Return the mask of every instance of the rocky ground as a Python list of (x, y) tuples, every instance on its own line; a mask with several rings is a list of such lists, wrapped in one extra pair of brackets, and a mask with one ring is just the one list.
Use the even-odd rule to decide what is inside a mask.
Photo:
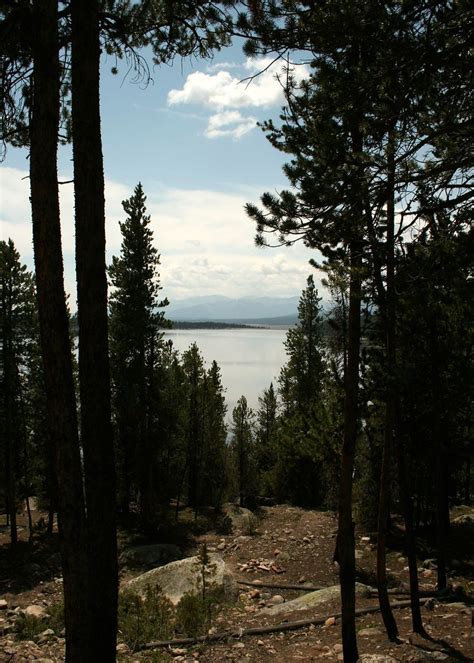
[[(118, 660), (128, 663), (142, 661), (220, 662), (225, 661), (285, 662), (290, 661), (342, 661), (340, 628), (337, 566), (332, 562), (335, 544), (336, 522), (333, 514), (282, 506), (264, 507), (258, 521), (244, 513), (229, 513), (234, 525), (232, 533), (224, 534), (211, 530), (206, 532), (202, 520), (201, 533), (160, 547), (144, 547), (122, 535), (121, 577), (123, 586), (151, 566), (195, 554), (205, 542), (209, 552), (223, 559), (236, 581), (238, 600), (221, 611), (211, 627), (211, 634), (231, 630), (237, 637), (189, 646), (178, 645), (151, 651), (131, 652), (123, 642), (118, 645)], [(409, 607), (396, 608), (395, 614), (400, 633), (399, 643), (387, 641), (379, 612), (372, 612), (357, 619), (359, 650), (363, 661), (390, 663), (395, 661), (418, 662), (433, 660), (474, 661), (473, 613), (470, 598), (474, 595), (473, 518), (461, 512), (454, 513), (453, 532), (458, 554), (450, 563), (450, 581), (455, 591), (446, 599), (431, 598), (422, 609), (426, 638), (411, 634)], [(0, 663), (23, 663), (27, 661), (50, 663), (63, 660), (64, 640), (59, 626), (54, 628), (54, 613), (61, 596), (60, 562), (54, 539), (39, 538), (32, 546), (23, 541), (12, 554), (4, 532), (0, 537)], [(358, 580), (357, 608), (377, 607), (377, 597), (372, 593), (375, 550), (373, 537), (356, 531)], [(388, 557), (389, 582), (393, 590), (406, 591), (408, 580), (406, 561), (402, 553), (402, 540), (394, 535)], [(421, 590), (435, 591), (436, 569), (426, 548), (420, 563)], [(45, 628), (25, 639), (18, 638), (19, 614), (45, 618)], [(275, 633), (245, 635), (245, 629), (276, 626)], [(295, 620), (319, 621), (294, 630), (284, 630)], [(312, 593), (303, 588), (308, 587), (334, 588)], [(298, 589), (281, 588), (277, 585), (295, 585)], [(408, 597), (393, 595), (394, 602)]]

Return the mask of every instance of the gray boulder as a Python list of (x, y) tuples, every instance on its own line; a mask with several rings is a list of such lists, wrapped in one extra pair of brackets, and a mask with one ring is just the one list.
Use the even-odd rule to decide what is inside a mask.
[(119, 560), (121, 564), (133, 568), (139, 567), (152, 568), (164, 565), (182, 558), (181, 550), (178, 546), (171, 544), (153, 544), (149, 545), (135, 546), (124, 550), (121, 554)]
[(246, 527), (248, 522), (248, 518), (252, 516), (252, 512), (247, 508), (241, 507), (236, 504), (228, 503), (223, 505), (221, 510), (225, 519), (228, 519), (231, 523), (233, 529), (242, 529)]
[[(289, 613), (295, 611), (306, 610), (340, 597), (340, 585), (335, 585), (323, 589), (314, 591), (303, 595), (297, 598), (278, 605), (271, 606), (263, 609), (261, 613), (272, 614)], [(370, 587), (356, 582), (356, 596), (366, 597), (370, 596)]]
[[(198, 556), (196, 556), (172, 562), (147, 572), (129, 581), (127, 587), (141, 595), (145, 594), (147, 586), (156, 587), (158, 586), (174, 605), (178, 603), (185, 593), (196, 593), (202, 590), (201, 567)], [(210, 561), (206, 575), (209, 586), (227, 601), (235, 601), (238, 597), (238, 588), (234, 577), (222, 558), (217, 554), (209, 553)]]

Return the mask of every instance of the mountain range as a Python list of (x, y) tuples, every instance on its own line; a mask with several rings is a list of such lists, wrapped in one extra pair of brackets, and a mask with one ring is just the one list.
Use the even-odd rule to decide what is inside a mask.
[[(193, 297), (174, 301), (166, 308), (166, 318), (175, 321), (198, 321), (203, 322), (212, 321), (257, 323), (264, 319), (268, 321), (274, 318), (286, 319), (285, 321), (296, 321), (299, 296), (285, 297), (251, 297), (232, 298), (224, 296), (215, 295), (209, 296)], [(274, 324), (282, 324), (281, 320), (276, 320)]]

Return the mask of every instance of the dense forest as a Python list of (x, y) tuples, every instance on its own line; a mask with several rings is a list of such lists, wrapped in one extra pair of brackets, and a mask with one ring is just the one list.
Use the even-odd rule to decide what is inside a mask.
[[(357, 661), (354, 524), (377, 534), (375, 578), (387, 637), (394, 642), (399, 634), (388, 591), (386, 555), (391, 513), (403, 518), (409, 571), (413, 631), (423, 633), (418, 587), (417, 550), (419, 536), (428, 537), (435, 551), (438, 592), (447, 589), (450, 557), (450, 508), (471, 502), (473, 369), (472, 188), (472, 9), (465, 0), (355, 1), (159, 2), (18, 0), (0, 3), (2, 145), (28, 146), (35, 270), (30, 274), (10, 238), (0, 242), (0, 452), (1, 456), (0, 495), (12, 546), (18, 545), (17, 510), (34, 495), (47, 515), (44, 535), (52, 535), (57, 514), (61, 544), (67, 662), (116, 661), (118, 575), (117, 529), (137, 528), (150, 542), (184, 504), (195, 513), (231, 501), (251, 509), (274, 502), (338, 512), (338, 531), (335, 554), (341, 577), (343, 661)], [(286, 362), (276, 381), (261, 394), (254, 412), (243, 395), (229, 413), (218, 363), (206, 364), (196, 344), (180, 355), (165, 336), (167, 300), (160, 283), (159, 260), (141, 183), (123, 203), (121, 252), (106, 267), (104, 190), (99, 99), (99, 66), (101, 51), (125, 59), (146, 77), (145, 46), (157, 65), (171, 63), (175, 56), (209, 57), (236, 38), (244, 38), (246, 55), (265, 54), (288, 61), (284, 109), (261, 127), (273, 147), (285, 154), (288, 190), (262, 194), (260, 205), (247, 204), (248, 223), (256, 225), (258, 245), (303, 243), (316, 253), (298, 304), (298, 322), (285, 333)], [(57, 150), (63, 140), (73, 144), (76, 237), (77, 313), (72, 320), (64, 288), (58, 193)], [(321, 269), (332, 306), (325, 313), (313, 277)], [(297, 83), (289, 64), (293, 57), (303, 57), (310, 75)], [(29, 536), (39, 535), (30, 519)]]

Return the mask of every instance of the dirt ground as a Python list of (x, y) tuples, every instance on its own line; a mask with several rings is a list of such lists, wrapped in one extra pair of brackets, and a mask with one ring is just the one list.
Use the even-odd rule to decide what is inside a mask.
[[(122, 643), (118, 649), (118, 661), (126, 663), (145, 661), (171, 661), (213, 663), (225, 661), (244, 662), (341, 661), (342, 655), (338, 599), (312, 609), (276, 615), (267, 614), (262, 610), (274, 601), (288, 601), (303, 594), (302, 590), (263, 587), (264, 584), (288, 584), (324, 587), (338, 584), (338, 570), (333, 558), (337, 522), (333, 513), (305, 510), (287, 506), (263, 507), (255, 531), (236, 531), (226, 535), (211, 531), (187, 539), (184, 551), (186, 555), (195, 553), (205, 541), (209, 550), (221, 554), (239, 581), (258, 583), (260, 588), (240, 583), (240, 598), (236, 606), (223, 610), (212, 625), (215, 632), (230, 630), (237, 634), (242, 629), (320, 618), (325, 624), (266, 634), (228, 638), (218, 642), (185, 647), (179, 646), (147, 652), (130, 652)], [(414, 662), (433, 660), (456, 661), (474, 661), (473, 613), (471, 600), (474, 593), (474, 562), (472, 556), (472, 542), (468, 541), (450, 563), (450, 582), (455, 591), (447, 600), (431, 599), (422, 609), (426, 638), (411, 633), (410, 609), (406, 607), (394, 610), (400, 636), (396, 644), (387, 640), (379, 612), (358, 617), (357, 621), (359, 652), (363, 660), (382, 663), (397, 661)], [(12, 627), (15, 612), (33, 604), (46, 610), (61, 599), (62, 584), (56, 538), (41, 537), (32, 545), (28, 543), (26, 527), (21, 532), (22, 541), (13, 553), (9, 546), (5, 527), (0, 529), (0, 663), (25, 663), (29, 661), (51, 663), (63, 660), (64, 640), (59, 632), (31, 640), (19, 640)], [(374, 586), (375, 548), (373, 536), (356, 531), (356, 558), (358, 582)], [(409, 584), (401, 537), (393, 536), (387, 562), (390, 587), (403, 591)], [(421, 590), (435, 591), (436, 573), (426, 548), (420, 561)], [(377, 597), (357, 599), (357, 608), (377, 606)], [(124, 570), (122, 580), (131, 576)], [(409, 598), (393, 596), (394, 601)]]

